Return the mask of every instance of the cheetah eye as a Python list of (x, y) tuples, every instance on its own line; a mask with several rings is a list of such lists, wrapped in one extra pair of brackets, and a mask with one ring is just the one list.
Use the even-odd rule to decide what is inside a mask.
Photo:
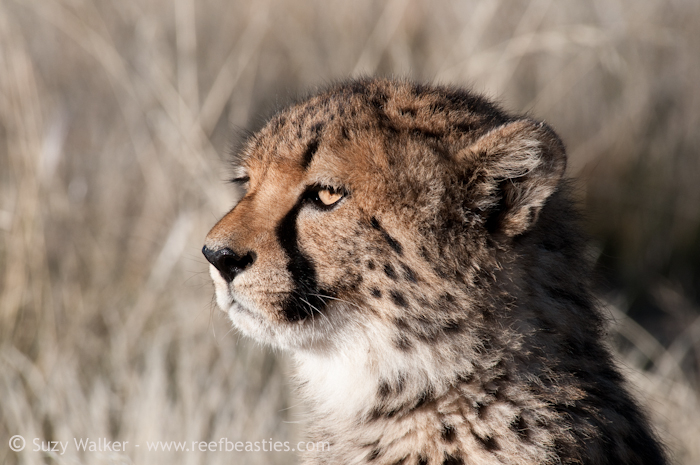
[(247, 176), (242, 176), (234, 178), (229, 181), (233, 184), (247, 189), (250, 180), (249, 176), (245, 175)]
[(334, 204), (340, 200), (344, 196), (339, 192), (332, 191), (329, 189), (325, 189), (318, 191), (318, 196), (320, 201), (326, 206), (330, 206)]
[(231, 179), (230, 182), (236, 187), (236, 191), (238, 195), (239, 200), (246, 194), (249, 188), (250, 179), (248, 175), (242, 176)]
[(315, 186), (308, 191), (307, 198), (318, 207), (323, 208), (330, 208), (337, 204), (346, 194), (344, 190), (323, 186)]

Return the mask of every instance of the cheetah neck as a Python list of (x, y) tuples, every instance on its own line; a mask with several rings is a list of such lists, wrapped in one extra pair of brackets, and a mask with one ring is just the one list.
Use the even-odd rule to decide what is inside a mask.
[(378, 403), (388, 406), (402, 400), (408, 402), (413, 398), (418, 398), (427, 390), (435, 392), (453, 375), (446, 365), (441, 367), (430, 350), (420, 348), (411, 354), (407, 354), (396, 349), (389, 338), (383, 338), (377, 335), (362, 336), (340, 349), (321, 353), (300, 352), (296, 354), (297, 366), (297, 377), (301, 387), (302, 395), (308, 399), (316, 414), (337, 421), (350, 418), (354, 421), (364, 421)]
[[(475, 367), (462, 358), (460, 363), (447, 363), (426, 347), (422, 353), (420, 347), (408, 356), (380, 337), (357, 338), (354, 345), (345, 345), (343, 350), (321, 353), (299, 352), (295, 354), (299, 391), (310, 410), (309, 437), (315, 441), (331, 443), (330, 455), (307, 454), (308, 463), (400, 463), (407, 451), (412, 451), (412, 459), (404, 463), (434, 463), (419, 461), (428, 457), (452, 457), (466, 441), (482, 441), (474, 447), (484, 449), (494, 429), (489, 425), (477, 426), (479, 401), (493, 395), (487, 391), (492, 388), (484, 374), (484, 365)], [(481, 438), (475, 437), (452, 443), (439, 440), (442, 435), (449, 439), (455, 431), (462, 431), (464, 425), (448, 423), (458, 415), (473, 418), (475, 431), (490, 431)], [(455, 366), (468, 367), (461, 373), (453, 373)], [(378, 449), (382, 451), (382, 457), (372, 458)], [(480, 372), (469, 377), (468, 370)], [(455, 380), (462, 384), (458, 390), (455, 386)]]

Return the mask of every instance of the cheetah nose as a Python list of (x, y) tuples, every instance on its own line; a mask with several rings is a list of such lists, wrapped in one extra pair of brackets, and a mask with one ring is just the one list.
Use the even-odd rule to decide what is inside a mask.
[(256, 258), (256, 253), (249, 251), (242, 255), (237, 254), (232, 250), (228, 248), (223, 248), (215, 250), (210, 249), (205, 245), (202, 250), (202, 252), (206, 258), (220, 273), (225, 280), (230, 283), (240, 273), (253, 264)]

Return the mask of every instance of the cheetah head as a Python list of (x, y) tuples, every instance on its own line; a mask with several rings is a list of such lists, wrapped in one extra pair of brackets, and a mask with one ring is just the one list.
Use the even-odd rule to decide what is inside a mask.
[(477, 325), (490, 282), (501, 265), (498, 254), (535, 225), (541, 209), (558, 185), (565, 167), (564, 150), (558, 138), (546, 125), (527, 119), (511, 117), (483, 98), (459, 89), (422, 86), (403, 81), (365, 79), (336, 85), (275, 115), (260, 131), (249, 139), (237, 156), (234, 181), (245, 191), (236, 206), (210, 230), (203, 249), (215, 284), (217, 302), (239, 330), (253, 338), (283, 348), (319, 351), (334, 350), (359, 337), (384, 341), (407, 351), (421, 338), (439, 338)]

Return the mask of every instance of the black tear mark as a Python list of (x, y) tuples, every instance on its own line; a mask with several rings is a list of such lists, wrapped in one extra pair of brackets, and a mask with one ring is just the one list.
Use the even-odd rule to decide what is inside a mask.
[(402, 245), (386, 232), (379, 223), (376, 217), (372, 217), (370, 221), (372, 227), (376, 230), (380, 232), (383, 238), (395, 252), (399, 255), (403, 255), (403, 249)]
[(283, 312), (288, 321), (292, 322), (302, 320), (310, 316), (315, 312), (321, 312), (325, 307), (325, 301), (319, 296), (323, 294), (332, 297), (328, 292), (319, 290), (315, 265), (312, 260), (300, 250), (298, 241), (297, 218), (303, 202), (302, 197), (282, 219), (276, 229), (276, 235), (279, 242), (288, 257), (287, 270), (291, 275), (294, 286), (294, 290), (284, 304)]

